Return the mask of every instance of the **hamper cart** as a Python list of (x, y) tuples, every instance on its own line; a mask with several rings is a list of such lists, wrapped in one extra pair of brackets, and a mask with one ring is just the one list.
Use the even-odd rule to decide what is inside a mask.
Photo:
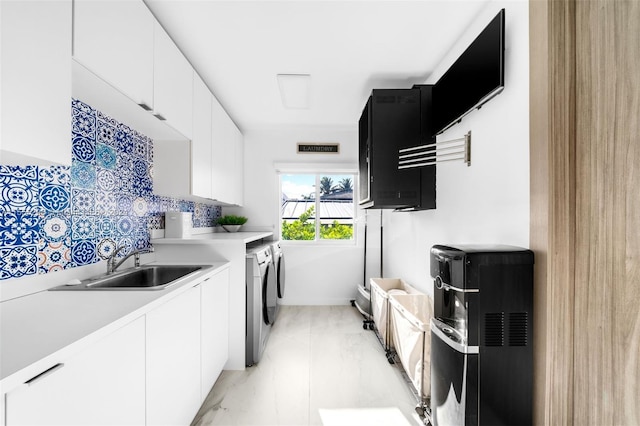
[(389, 301), (390, 294), (421, 294), (420, 292), (402, 279), (390, 278), (370, 278), (370, 288), (371, 308), (373, 320), (387, 355), (388, 362), (393, 363), (393, 355), (394, 345), (392, 339), (392, 333), (390, 332)]
[(433, 315), (433, 305), (431, 299), (426, 294), (408, 294), (406, 295), (391, 295), (389, 298), (392, 333), (396, 352), (404, 370), (408, 376), (418, 396), (419, 404), (416, 410), (424, 419), (430, 418), (430, 397), (431, 393), (430, 372), (430, 357), (431, 351), (430, 328), (430, 322)]

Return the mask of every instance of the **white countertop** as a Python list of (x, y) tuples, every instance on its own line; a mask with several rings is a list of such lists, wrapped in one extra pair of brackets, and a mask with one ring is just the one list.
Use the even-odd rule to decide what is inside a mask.
[(153, 245), (158, 244), (199, 244), (237, 241), (246, 244), (262, 239), (271, 239), (274, 233), (270, 231), (268, 232), (234, 232), (236, 233), (220, 232), (200, 234), (193, 235), (187, 238), (166, 238), (152, 239), (151, 242)]
[(228, 266), (227, 262), (212, 262), (210, 267), (198, 272), (181, 282), (162, 290), (62, 291), (44, 291), (0, 303), (0, 388), (5, 392), (22, 383), (43, 369), (62, 361), (70, 354), (98, 340), (190, 288), (194, 284)]

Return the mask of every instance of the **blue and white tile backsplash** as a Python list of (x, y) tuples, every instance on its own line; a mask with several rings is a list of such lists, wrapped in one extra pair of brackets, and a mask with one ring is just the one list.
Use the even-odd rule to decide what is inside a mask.
[(193, 212), (193, 228), (208, 227), (221, 215), (220, 207), (206, 204), (153, 195), (153, 141), (147, 137), (80, 101), (72, 99), (72, 165), (43, 167), (0, 165), (0, 280), (47, 273), (95, 263), (110, 256), (117, 247), (126, 246), (121, 256), (133, 249), (145, 249), (150, 247), (150, 229), (164, 229), (164, 211)]

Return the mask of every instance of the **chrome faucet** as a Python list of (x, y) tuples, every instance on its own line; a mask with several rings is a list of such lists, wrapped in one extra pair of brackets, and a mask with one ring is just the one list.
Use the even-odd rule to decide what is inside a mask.
[(135, 250), (131, 252), (124, 257), (120, 261), (116, 262), (116, 256), (119, 252), (125, 248), (125, 246), (121, 246), (115, 250), (113, 254), (107, 259), (107, 274), (111, 274), (115, 272), (117, 268), (121, 266), (124, 262), (132, 256), (134, 256), (134, 266), (139, 268), (140, 264), (140, 254), (145, 253), (149, 253), (153, 252), (153, 247), (145, 251), (139, 250)]

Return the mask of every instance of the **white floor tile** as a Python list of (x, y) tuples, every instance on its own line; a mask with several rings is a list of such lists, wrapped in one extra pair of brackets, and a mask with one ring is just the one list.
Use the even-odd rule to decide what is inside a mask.
[[(416, 402), (398, 368), (388, 363), (383, 349), (373, 332), (362, 329), (362, 318), (355, 308), (348, 306), (283, 306), (273, 328), (263, 357), (259, 363), (243, 371), (224, 371), (205, 401), (193, 424), (194, 426), (277, 425), (322, 425), (327, 426), (368, 424), (417, 425), (414, 409)], [(394, 421), (390, 423), (374, 423), (384, 419)]]

